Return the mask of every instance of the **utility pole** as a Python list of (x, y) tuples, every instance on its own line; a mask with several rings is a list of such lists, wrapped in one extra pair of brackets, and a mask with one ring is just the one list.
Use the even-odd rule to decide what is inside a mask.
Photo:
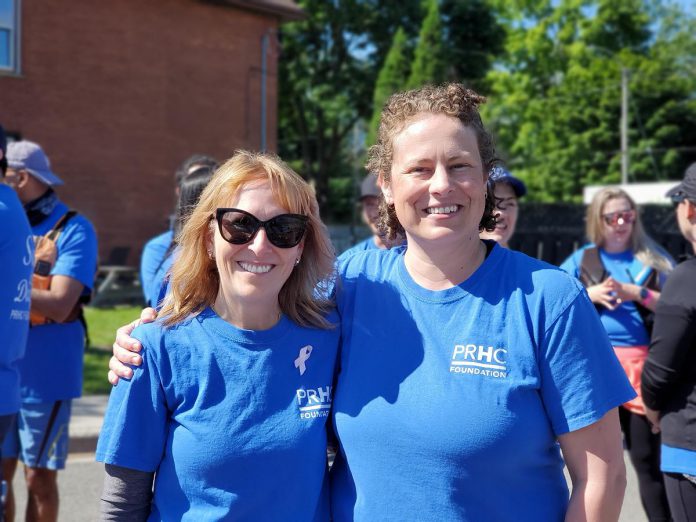
[(628, 68), (622, 67), (621, 72), (622, 101), (621, 106), (621, 120), (620, 124), (621, 146), (621, 181), (622, 185), (628, 185), (629, 161), (628, 126), (629, 88), (628, 86), (629, 74)]

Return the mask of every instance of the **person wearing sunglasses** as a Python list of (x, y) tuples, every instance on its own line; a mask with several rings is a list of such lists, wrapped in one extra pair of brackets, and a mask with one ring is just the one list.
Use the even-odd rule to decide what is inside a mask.
[(502, 247), (509, 248), (509, 242), (514, 234), (519, 213), (519, 198), (523, 197), (527, 192), (525, 184), (519, 179), (515, 177), (508, 171), (500, 166), (496, 166), (491, 170), (488, 181), (493, 193), (495, 204), (496, 225), (494, 231), (483, 230), (480, 234), (481, 239), (490, 239), (497, 242)]
[[(484, 98), (456, 83), (398, 93), (390, 98), (382, 113), (378, 142), (369, 152), (368, 171), (380, 174), (382, 230), (388, 240), (404, 234), (408, 246), (360, 251), (339, 263), (336, 300), (341, 322), (341, 348), (333, 406), (333, 428), (340, 445), (331, 472), (332, 521), (445, 520), (449, 522), (579, 520), (617, 520), (623, 496), (625, 477), (616, 407), (634, 396), (582, 286), (571, 277), (536, 260), (479, 238), (479, 231), (494, 228), (494, 202), (486, 181), (496, 153), (478, 112)], [(110, 366), (112, 383), (117, 375), (129, 375), (116, 359), (139, 362), (138, 345), (128, 338), (129, 327), (121, 328)], [(574, 483), (571, 495), (564, 478), (562, 452)], [(312, 520), (285, 516), (282, 520), (305, 521)]]
[[(696, 520), (696, 426), (693, 421), (696, 416), (696, 257), (689, 255), (673, 270), (665, 284), (655, 315), (654, 329), (648, 356), (643, 370), (642, 387), (647, 415), (656, 430), (661, 432), (661, 466), (664, 476), (666, 491), (674, 522), (686, 522)], [(696, 254), (696, 163), (692, 163), (688, 168), (681, 183), (669, 191), (667, 195), (673, 202), (679, 230)]]
[(586, 218), (586, 234), (591, 243), (582, 247), (562, 263), (561, 268), (581, 280), (597, 310), (612, 343), (614, 350), (638, 396), (620, 407), (619, 414), (626, 447), (637, 474), (642, 505), (650, 521), (670, 521), (670, 514), (660, 468), (660, 438), (652, 432), (640, 393), (642, 368), (647, 357), (654, 311), (660, 296), (660, 290), (674, 264), (672, 258), (644, 231), (633, 199), (623, 189), (607, 187), (596, 193), (587, 209)]
[(339, 334), (333, 302), (315, 294), (315, 289), (331, 279), (335, 259), (327, 230), (320, 220), (317, 201), (310, 186), (275, 156), (240, 151), (217, 170), (182, 229), (177, 254), (171, 270), (170, 287), (156, 321), (136, 328), (132, 335), (142, 346), (142, 365), (112, 391), (97, 449), (96, 459), (107, 464), (102, 507), (103, 518), (110, 520), (287, 520), (328, 521), (326, 424), (332, 402), (334, 370)]

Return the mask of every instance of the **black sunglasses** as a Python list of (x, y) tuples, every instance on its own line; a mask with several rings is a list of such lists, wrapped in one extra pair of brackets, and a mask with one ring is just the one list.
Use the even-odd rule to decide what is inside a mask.
[(222, 238), (232, 244), (240, 245), (252, 241), (259, 229), (263, 227), (270, 242), (278, 248), (291, 248), (299, 244), (305, 233), (308, 220), (307, 216), (296, 214), (280, 214), (266, 221), (262, 221), (250, 213), (240, 209), (232, 208), (217, 208), (215, 216)]

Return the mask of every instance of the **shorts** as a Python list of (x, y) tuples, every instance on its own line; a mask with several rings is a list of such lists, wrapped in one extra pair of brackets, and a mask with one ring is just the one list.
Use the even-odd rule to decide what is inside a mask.
[(648, 346), (615, 347), (614, 351), (630, 382), (632, 387), (638, 396), (622, 405), (627, 411), (645, 416), (645, 406), (642, 399), (641, 384), (642, 370), (648, 354)]
[(15, 423), (7, 434), (2, 449), (2, 455), (4, 459), (18, 458), (23, 461), (26, 466), (34, 468), (45, 468), (55, 470), (64, 469), (68, 451), (69, 433), (68, 431), (71, 411), (71, 399), (46, 403), (23, 403), (17, 415)]

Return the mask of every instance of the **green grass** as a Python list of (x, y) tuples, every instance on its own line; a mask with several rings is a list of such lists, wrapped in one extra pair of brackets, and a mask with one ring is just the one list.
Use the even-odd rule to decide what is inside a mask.
[(111, 348), (115, 338), (115, 333), (117, 328), (130, 322), (140, 316), (141, 307), (117, 307), (105, 309), (86, 307), (85, 312), (85, 317), (88, 325), (90, 337), (90, 346), (85, 352), (83, 394), (110, 394), (111, 386), (107, 380), (108, 364), (111, 354)]

